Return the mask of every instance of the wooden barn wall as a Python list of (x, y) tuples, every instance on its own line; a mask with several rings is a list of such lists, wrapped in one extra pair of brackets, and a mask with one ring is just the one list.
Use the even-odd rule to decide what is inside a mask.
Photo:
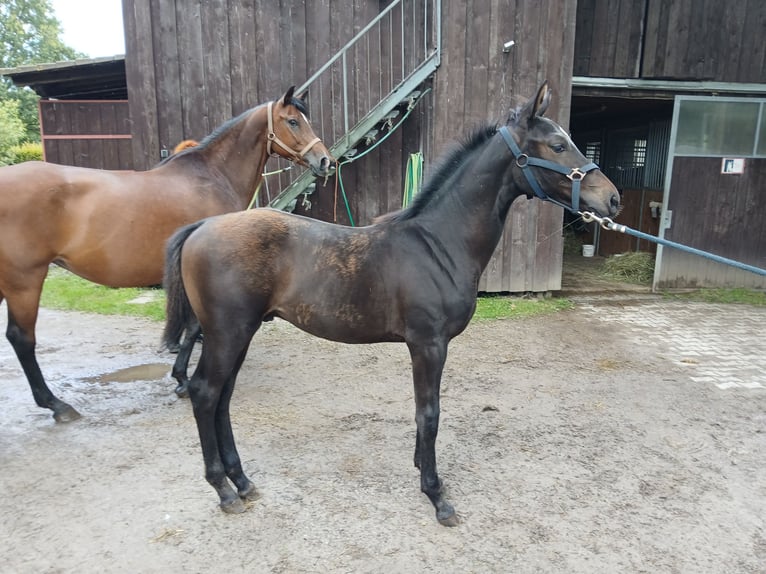
[[(555, 95), (547, 115), (567, 127), (569, 119), (576, 8), (576, 2), (569, 0), (490, 0), (480, 1), (444, 0), (442, 7), (442, 64), (434, 79), (433, 151), (436, 156), (453, 140), (485, 121), (504, 121), (510, 111), (534, 95), (540, 84), (547, 79)], [(514, 203), (508, 218), (504, 235), (480, 282), (480, 290), (491, 292), (540, 292), (560, 289), (563, 246), (562, 209), (551, 204), (521, 198)], [(507, 54), (502, 51), (502, 45), (511, 39), (516, 42)]]
[[(762, 224), (765, 216), (763, 183), (766, 179), (766, 159), (747, 158), (744, 174), (739, 175), (721, 174), (721, 158), (687, 157), (674, 158), (668, 208), (672, 211), (672, 226), (664, 232), (667, 239), (761, 268), (766, 268), (766, 227)], [(663, 248), (661, 274), (658, 278), (658, 288), (730, 287), (766, 287), (766, 278), (749, 272), (670, 248)]]
[(101, 169), (133, 169), (130, 120), (128, 102), (120, 100), (106, 100), (102, 101), (88, 100), (40, 100), (39, 107), (41, 126), (41, 136), (45, 160), (51, 163)]
[(695, 79), (724, 82), (763, 82), (766, 77), (766, 43), (763, 38), (766, 27), (766, 3), (762, 0), (733, 0), (726, 2), (702, 2), (698, 0), (578, 0), (574, 76), (606, 77)]
[[(161, 2), (123, 0), (127, 55), (126, 67), (134, 132), (133, 150), (137, 169), (147, 169), (160, 160), (160, 149), (170, 149), (184, 138), (200, 139), (226, 120), (252, 106), (279, 97), (288, 86), (302, 83), (388, 4), (379, 0), (356, 0), (352, 3), (335, 0), (242, 0), (212, 1), (168, 0)], [(504, 119), (511, 108), (530, 98), (543, 80), (547, 78), (555, 94), (548, 116), (568, 125), (576, 10), (576, 0), (442, 0), (442, 64), (430, 85), (432, 91), (423, 99), (403, 126), (375, 151), (342, 169), (343, 184), (355, 224), (364, 226), (375, 216), (400, 207), (406, 162), (410, 152), (423, 151), (426, 175), (447, 146), (481, 122)], [(509, 229), (481, 282), (483, 291), (548, 291), (560, 289), (562, 246), (562, 209), (534, 200), (515, 203), (509, 218)], [(332, 179), (310, 196), (310, 210), (299, 201), (296, 211), (323, 220), (349, 223), (341, 191)], [(312, 125), (329, 147), (335, 127), (309, 94)], [(360, 89), (353, 105), (364, 106), (378, 95), (371, 86), (369, 94)], [(269, 190), (273, 195), (283, 182), (269, 178)], [(509, 53), (502, 53), (503, 42), (514, 40), (516, 44)], [(377, 64), (357, 61), (359, 69)], [(380, 54), (381, 64), (388, 55)]]

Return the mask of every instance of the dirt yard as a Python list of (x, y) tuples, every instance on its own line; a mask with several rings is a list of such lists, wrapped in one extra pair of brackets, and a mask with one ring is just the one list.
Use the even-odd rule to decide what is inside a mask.
[[(632, 302), (592, 301), (555, 316), (518, 321), (475, 322), (452, 344), (443, 382), (441, 430), (437, 446), (440, 473), (462, 522), (456, 529), (439, 526), (427, 498), (418, 491), (418, 473), (412, 464), (415, 428), (409, 362), (405, 345), (346, 346), (312, 338), (279, 321), (267, 324), (255, 339), (235, 390), (232, 415), (243, 465), (263, 495), (241, 516), (220, 513), (213, 489), (205, 482), (196, 429), (189, 401), (176, 399), (167, 372), (174, 356), (157, 352), (162, 325), (148, 321), (42, 310), (39, 322), (39, 360), (53, 390), (84, 414), (80, 421), (61, 425), (36, 406), (9, 344), (0, 340), (0, 397), (5, 411), (0, 422), (0, 571), (9, 573), (168, 572), (539, 572), (766, 573), (766, 389), (754, 377), (761, 377), (766, 310), (646, 301)], [(727, 388), (703, 378), (710, 363), (741, 377)], [(686, 345), (710, 323), (715, 354)], [(753, 324), (740, 333), (743, 315), (753, 313)], [(0, 330), (4, 331), (6, 309), (1, 306)]]

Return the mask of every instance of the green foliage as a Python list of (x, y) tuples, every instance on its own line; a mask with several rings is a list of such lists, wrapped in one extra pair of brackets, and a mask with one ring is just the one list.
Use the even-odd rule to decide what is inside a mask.
[(54, 15), (50, 0), (4, 0), (0, 5), (0, 67), (6, 68), (38, 63), (48, 63), (75, 59), (78, 55), (75, 50), (65, 45), (60, 39), (61, 25)]
[(10, 101), (0, 101), (0, 165), (8, 165), (10, 162), (10, 151), (13, 147), (18, 145), (25, 135), (25, 128), (23, 123), (19, 116), (18, 109), (18, 103), (12, 100)]
[(43, 155), (42, 144), (37, 142), (28, 142), (12, 147), (8, 151), (8, 165), (16, 164), (31, 161), (39, 161), (43, 159)]
[(487, 295), (477, 298), (477, 308), (473, 318), (480, 320), (496, 319), (519, 318), (549, 314), (573, 308), (575, 303), (567, 299), (559, 298), (528, 298), (508, 296), (498, 296)]
[[(61, 39), (61, 24), (55, 17), (50, 0), (3, 0), (0, 4), (0, 68), (13, 68), (32, 64), (68, 61), (84, 56), (63, 43)], [(0, 102), (14, 101), (18, 103), (18, 117), (22, 120), (25, 131), (24, 140), (39, 141), (39, 121), (37, 107), (38, 96), (31, 89), (15, 87), (7, 77), (0, 79)]]
[(50, 271), (45, 283), (41, 299), (41, 306), (56, 309), (81, 311), (109, 315), (123, 315), (145, 317), (159, 321), (165, 320), (165, 298), (164, 291), (157, 289), (127, 288), (110, 288), (87, 281), (62, 269), (53, 267)]

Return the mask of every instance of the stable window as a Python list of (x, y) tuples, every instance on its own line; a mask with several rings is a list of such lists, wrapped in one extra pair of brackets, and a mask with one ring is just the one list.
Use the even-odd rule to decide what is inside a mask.
[(760, 126), (758, 138), (758, 142), (756, 148), (756, 154), (760, 156), (766, 156), (766, 103), (761, 106), (760, 122)]
[(678, 112), (678, 127), (674, 151), (676, 155), (701, 156), (729, 156), (750, 157), (756, 155), (764, 155), (764, 145), (760, 144), (756, 147), (757, 134), (764, 132), (762, 112), (763, 103), (757, 100), (728, 100), (680, 98)]

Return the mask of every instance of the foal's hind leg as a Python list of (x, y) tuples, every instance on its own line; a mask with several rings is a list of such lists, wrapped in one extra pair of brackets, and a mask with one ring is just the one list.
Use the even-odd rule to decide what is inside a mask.
[[(29, 383), (35, 401), (38, 406), (52, 410), (54, 419), (58, 422), (69, 422), (80, 418), (80, 414), (71, 406), (57, 398), (51, 391), (45, 381), (36, 358), (35, 348), (36, 344), (35, 329), (39, 306), (39, 299), (45, 274), (43, 273), (38, 285), (11, 294), (5, 293), (8, 310), (8, 321), (6, 336), (13, 348), (18, 358)], [(0, 294), (0, 303), (3, 295)], [(29, 276), (25, 279), (29, 281)]]
[[(211, 336), (206, 335), (199, 363), (196, 370), (189, 383), (189, 392), (199, 433), (205, 467), (206, 479), (219, 495), (221, 509), (228, 513), (240, 513), (246, 509), (240, 498), (252, 499), (257, 497), (255, 487), (243, 472), (234, 441), (229, 414), (229, 404), (237, 374), (244, 358), (250, 337), (244, 338), (244, 343), (237, 344), (230, 341), (221, 342), (215, 335)], [(233, 491), (226, 477), (231, 478), (239, 492)]]
[(226, 474), (237, 488), (239, 497), (246, 500), (256, 500), (260, 496), (255, 486), (244, 473), (234, 439), (231, 423), (229, 406), (235, 384), (236, 376), (240, 369), (246, 355), (247, 347), (244, 348), (239, 357), (232, 376), (224, 386), (219, 402), (216, 415), (216, 425), (218, 441), (218, 447)]
[(172, 369), (172, 375), (178, 382), (175, 392), (178, 397), (185, 398), (189, 396), (188, 386), (189, 380), (187, 375), (189, 362), (196, 342), (201, 332), (201, 328), (196, 320), (194, 326), (187, 328), (184, 339), (181, 344)]
[(415, 464), (421, 471), (421, 491), (428, 496), (435, 508), (437, 520), (445, 526), (454, 526), (458, 524), (458, 518), (451, 504), (445, 500), (440, 479), (437, 472), (435, 446), (439, 422), (439, 399), (441, 376), (446, 358), (447, 342), (437, 341), (421, 345), (408, 342), (412, 360), (416, 408), (417, 439), (414, 458)]

